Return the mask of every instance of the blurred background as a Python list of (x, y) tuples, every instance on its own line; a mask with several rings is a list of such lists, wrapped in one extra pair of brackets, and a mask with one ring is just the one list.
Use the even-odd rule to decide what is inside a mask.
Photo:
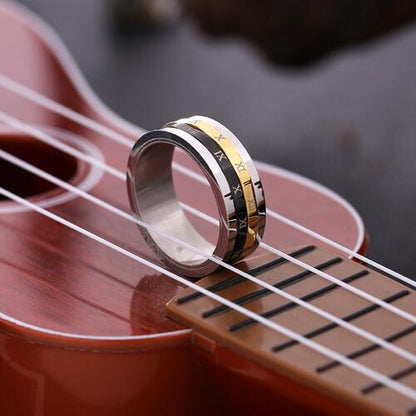
[(20, 0), (48, 22), (64, 40), (92, 87), (108, 106), (128, 120), (147, 129), (155, 128), (169, 120), (198, 113), (214, 117), (228, 126), (240, 137), (254, 158), (280, 166), (313, 179), (331, 188), (351, 202), (362, 216), (370, 235), (370, 257), (411, 277), (415, 276), (413, 251), (416, 247), (416, 22), (416, 5), (409, 1), (363, 0), (362, 4), (347, 1), (233, 0), (183, 0), (188, 13), (172, 0), (75, 0), (58, 2), (53, 0)]

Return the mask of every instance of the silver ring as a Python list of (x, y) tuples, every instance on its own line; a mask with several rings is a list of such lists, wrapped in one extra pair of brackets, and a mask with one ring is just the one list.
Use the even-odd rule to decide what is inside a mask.
[[(128, 194), (133, 212), (139, 219), (148, 225), (187, 243), (198, 250), (222, 260), (227, 263), (234, 263), (252, 252), (257, 246), (264, 232), (265, 212), (264, 196), (258, 174), (249, 156), (237, 138), (221, 125), (213, 120), (200, 117), (200, 126), (196, 123), (198, 116), (173, 122), (166, 127), (146, 133), (135, 144), (130, 155), (127, 173)], [(179, 147), (194, 159), (206, 176), (215, 198), (219, 214), (219, 231), (217, 243), (213, 245), (203, 238), (189, 221), (175, 193), (172, 175), (172, 160), (174, 147)], [(178, 273), (190, 277), (201, 277), (212, 273), (219, 267), (217, 263), (189, 249), (174, 243), (153, 230), (139, 227), (146, 241), (169, 268)]]

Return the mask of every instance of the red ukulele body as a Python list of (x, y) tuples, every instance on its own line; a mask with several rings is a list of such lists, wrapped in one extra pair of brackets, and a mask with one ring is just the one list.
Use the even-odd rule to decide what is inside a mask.
[[(255, 363), (175, 323), (165, 316), (165, 304), (183, 289), (168, 278), (38, 214), (4, 199), (0, 204), (0, 411), (2, 415), (34, 416), (175, 415), (352, 414), (350, 409), (311, 387), (303, 386), (296, 380)], [(56, 101), (133, 140), (140, 136), (141, 130), (125, 122), (106, 109), (91, 92), (64, 48), (50, 30), (33, 15), (13, 3), (0, 2), (0, 73)], [(333, 193), (318, 184), (280, 169), (259, 163), (258, 167), (264, 186), (268, 207), (291, 218), (356, 251), (363, 251), (365, 242), (362, 222), (350, 205)], [(54, 186), (2, 161), (2, 186), (113, 242), (154, 262), (159, 263), (134, 225), (95, 205)], [(0, 147), (128, 212), (128, 199), (123, 181), (49, 146), (9, 126), (0, 125)], [(65, 118), (1, 86), (0, 91), (0, 110), (26, 123), (33, 125), (83, 152), (124, 172), (130, 148)], [(311, 238), (274, 219), (269, 218), (264, 239), (273, 246), (288, 249), (311, 243)], [(188, 204), (206, 211), (202, 197), (208, 188), (189, 177), (178, 174), (177, 181)], [(198, 220), (198, 226), (208, 234), (216, 231), (211, 224)], [(186, 165), (188, 161), (179, 155), (177, 161)]]

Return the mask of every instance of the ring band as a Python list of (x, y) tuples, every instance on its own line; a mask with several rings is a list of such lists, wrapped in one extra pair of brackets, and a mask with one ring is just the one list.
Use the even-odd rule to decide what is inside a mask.
[[(128, 193), (132, 210), (139, 219), (164, 233), (169, 234), (191, 245), (200, 251), (218, 258), (228, 263), (234, 263), (252, 252), (257, 246), (264, 232), (265, 216), (265, 207), (263, 191), (257, 171), (246, 151), (236, 137), (223, 126), (211, 119), (197, 116), (170, 123), (164, 128), (146, 133), (136, 143), (131, 152), (128, 165), (127, 180)], [(204, 239), (189, 222), (175, 193), (172, 176), (172, 159), (175, 146), (180, 148), (195, 160), (204, 173), (214, 194), (220, 218), (218, 240), (215, 246)], [(200, 277), (210, 274), (218, 268), (218, 264), (184, 247), (178, 245), (156, 232), (143, 227), (139, 227), (145, 239), (162, 260), (174, 271), (189, 277)]]
[(201, 130), (207, 134), (217, 142), (231, 162), (240, 179), (240, 185), (245, 198), (248, 209), (248, 223), (249, 227), (248, 231), (246, 244), (243, 253), (243, 257), (249, 254), (255, 250), (258, 244), (254, 242), (259, 236), (262, 237), (264, 232), (266, 215), (265, 200), (262, 185), (256, 168), (248, 153), (239, 140), (224, 126), (215, 120), (202, 116), (194, 116), (187, 119), (182, 119), (170, 124), (174, 124), (184, 123)]

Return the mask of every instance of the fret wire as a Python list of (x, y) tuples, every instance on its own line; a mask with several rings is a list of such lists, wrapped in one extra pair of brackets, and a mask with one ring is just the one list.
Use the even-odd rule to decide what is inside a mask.
[[(309, 271), (305, 271), (293, 275), (279, 282), (273, 284), (274, 287), (281, 289), (286, 288), (293, 285), (298, 283), (304, 280), (308, 277), (312, 277), (314, 275)], [(257, 300), (262, 297), (272, 293), (269, 289), (261, 289), (260, 290), (254, 291), (233, 300), (236, 304), (245, 304)], [(207, 318), (222, 312), (226, 311), (228, 309), (223, 305), (221, 305), (203, 313), (202, 317)], [(341, 258), (338, 257), (315, 266), (317, 269), (322, 270), (335, 264), (342, 262)]]
[[(309, 301), (317, 298), (339, 287), (335, 284), (331, 284), (311, 293), (308, 294), (301, 297), (302, 301)], [(298, 306), (298, 305), (292, 302), (290, 302), (283, 305), (267, 311), (263, 312), (261, 315), (265, 317), (270, 318), (278, 314), (285, 312)], [(359, 272), (347, 277), (342, 279), (345, 282), (351, 282), (365, 276), (369, 274), (369, 272), (365, 270)], [(231, 326), (229, 331), (235, 331), (242, 328), (250, 325), (253, 323), (251, 320), (247, 319)]]
[[(343, 321), (351, 321), (358, 318), (379, 308), (381, 306), (373, 304), (347, 315), (342, 318)], [(322, 334), (339, 326), (335, 323), (331, 323), (318, 328), (309, 332), (304, 335), (307, 338), (312, 338)], [(406, 290), (403, 290), (385, 298), (385, 302), (392, 302), (410, 294), (410, 292)], [(285, 349), (297, 344), (293, 341), (288, 341), (272, 348), (273, 352), (280, 352)]]
[[(389, 342), (393, 342), (398, 340), (410, 334), (416, 330), (416, 325), (412, 325), (396, 333), (385, 338), (385, 340)], [(358, 350), (346, 355), (348, 358), (353, 359), (360, 357), (364, 355), (380, 348), (377, 344), (373, 344), (362, 348)], [(338, 366), (340, 363), (333, 361), (320, 366), (316, 370), (318, 373), (322, 373)]]
[[(407, 376), (415, 372), (416, 370), (416, 365), (409, 367), (399, 371), (389, 376), (390, 378), (394, 380), (398, 380)], [(377, 382), (369, 385), (361, 389), (361, 393), (365, 395), (371, 393), (380, 388), (384, 387), (382, 383)]]
[[(231, 277), (207, 287), (207, 289), (214, 293), (236, 285), (247, 280), (241, 276), (237, 275), (238, 276)], [(288, 260), (280, 257), (267, 263), (259, 266), (246, 272), (253, 276), (257, 276), (281, 264), (289, 262)], [(307, 246), (292, 252), (289, 256), (296, 257), (309, 253), (317, 248), (314, 246)], [(182, 297), (178, 299), (178, 303), (184, 303), (202, 296), (204, 296), (200, 293), (193, 293)]]

